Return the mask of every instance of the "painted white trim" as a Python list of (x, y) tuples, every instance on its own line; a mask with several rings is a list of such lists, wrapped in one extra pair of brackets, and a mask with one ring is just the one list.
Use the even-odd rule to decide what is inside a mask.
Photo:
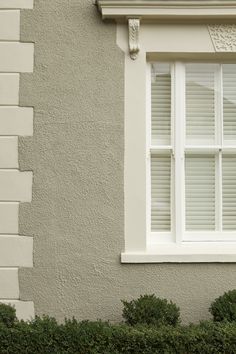
[[(149, 247), (154, 246), (152, 245), (159, 244), (165, 242), (174, 242), (174, 233), (173, 231), (167, 232), (151, 232), (149, 236), (148, 234), (149, 241), (147, 245)], [(174, 214), (170, 215), (173, 216), (174, 216)]]
[(146, 138), (146, 152), (147, 156), (146, 160), (146, 213), (147, 211), (146, 220), (146, 242), (147, 244), (151, 242), (151, 186), (151, 155), (153, 151), (152, 146), (152, 130), (151, 125), (152, 127), (151, 106), (151, 79), (152, 81), (151, 74), (151, 64), (147, 62), (146, 71), (146, 78), (147, 76), (146, 85), (146, 127), (147, 131)]
[(153, 19), (187, 19), (185, 18), (194, 19), (229, 19), (236, 19), (236, 1), (222, 0), (187, 0), (183, 1), (175, 0), (168, 1), (164, 0), (158, 0), (154, 1), (146, 0), (138, 0), (134, 1), (130, 0), (97, 0), (96, 2), (103, 19), (117, 19), (126, 21), (130, 17), (140, 17), (143, 21)]
[[(174, 243), (171, 234), (160, 234), (159, 240), (154, 240), (158, 234), (147, 235), (147, 221), (149, 212), (146, 208), (147, 198), (146, 192), (150, 187), (150, 176), (144, 176), (142, 172), (146, 172), (149, 152), (148, 147), (152, 150), (171, 151), (172, 146), (149, 146), (150, 130), (148, 134), (150, 122), (150, 113), (148, 109), (150, 92), (144, 92), (149, 79), (146, 74), (148, 57), (152, 59), (156, 54), (157, 62), (160, 54), (165, 55), (165, 60), (170, 62), (181, 57), (188, 53), (193, 59), (197, 52), (203, 61), (207, 57), (210, 62), (210, 55), (215, 53), (207, 27), (203, 25), (180, 26), (175, 25), (146, 24), (141, 28), (140, 43), (140, 52), (136, 61), (130, 60), (127, 39), (128, 33), (126, 25), (118, 24), (117, 44), (125, 52), (125, 172), (124, 176), (125, 186), (125, 251), (120, 259), (125, 263), (132, 262), (136, 263), (163, 262), (236, 262), (236, 244), (233, 233), (218, 235), (218, 242), (210, 242), (211, 233), (199, 236), (198, 242), (186, 242)], [(217, 152), (222, 147), (218, 144), (213, 146), (184, 145), (182, 148), (198, 151), (204, 151)], [(188, 238), (198, 236), (183, 231), (181, 238), (185, 233)], [(224, 147), (224, 151), (233, 151), (234, 146)], [(224, 61), (224, 54), (222, 54), (219, 60)], [(148, 126), (144, 123), (149, 116)], [(176, 145), (172, 138), (172, 145)], [(181, 37), (181, 41), (176, 40)]]
[(167, 252), (163, 254), (139, 253), (121, 253), (121, 263), (236, 263), (236, 253), (227, 254), (223, 252), (218, 254), (214, 253), (214, 254), (209, 253), (207, 254), (198, 253), (200, 254), (192, 254), (191, 254), (190, 250), (188, 254), (184, 254), (180, 252), (176, 254), (171, 254)]
[(161, 243), (155, 246), (151, 246), (146, 252), (125, 252), (121, 254), (121, 263), (155, 263), (174, 262), (172, 263), (181, 262), (185, 262), (189, 263), (198, 262), (236, 262), (236, 242), (226, 242), (228, 243), (220, 242), (182, 242), (181, 246), (175, 243)]
[[(141, 52), (136, 60), (132, 61), (128, 55), (125, 59), (125, 112), (125, 149), (124, 172), (125, 217), (125, 249), (131, 251), (142, 251), (146, 249), (146, 220), (147, 216), (146, 203), (146, 180), (147, 160), (146, 155), (147, 151), (146, 138), (146, 113), (146, 82), (147, 78), (146, 71), (146, 54)], [(137, 100), (137, 91), (139, 98)]]
[(223, 84), (222, 69), (222, 65), (220, 64), (216, 66), (215, 77), (215, 91), (216, 97), (215, 118), (216, 136), (217, 142), (220, 146), (215, 156), (216, 170), (215, 169), (216, 177), (216, 192), (215, 190), (216, 196), (216, 211), (215, 209), (216, 215), (216, 230), (222, 233), (222, 156), (223, 134)]
[(177, 62), (173, 65), (175, 66), (174, 89), (174, 94), (172, 99), (174, 102), (174, 120), (175, 142), (174, 148), (175, 170), (175, 213), (174, 211), (175, 219), (175, 240), (178, 245), (182, 242), (182, 236), (184, 231), (185, 219), (185, 197), (184, 199), (185, 191), (185, 175), (184, 166), (185, 160), (184, 156), (185, 134), (185, 66), (182, 62)]
[(189, 231), (184, 233), (183, 237), (183, 241), (203, 242), (219, 242), (217, 241), (224, 242), (236, 242), (236, 232), (234, 231), (206, 231), (208, 232), (200, 231)]

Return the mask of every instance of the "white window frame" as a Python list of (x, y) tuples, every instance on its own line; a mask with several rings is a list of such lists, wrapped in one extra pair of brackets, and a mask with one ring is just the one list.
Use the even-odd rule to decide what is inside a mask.
[[(159, 155), (163, 152), (171, 152), (171, 232), (151, 232), (150, 226), (151, 204), (151, 186), (150, 163), (147, 163), (147, 212), (148, 234), (148, 242), (150, 246), (162, 242), (174, 242), (180, 244), (185, 241), (221, 242), (236, 241), (236, 231), (222, 231), (222, 153), (228, 152), (236, 154), (236, 144), (229, 146), (227, 143), (223, 145), (223, 105), (222, 72), (222, 63), (212, 63), (215, 67), (216, 72), (215, 91), (217, 96), (216, 99), (215, 122), (216, 131), (214, 144), (209, 145), (187, 144), (185, 128), (186, 121), (185, 102), (185, 65), (190, 62), (170, 62), (171, 68), (171, 145), (167, 145), (153, 146), (151, 140), (151, 108), (147, 109), (147, 153), (157, 152)], [(185, 231), (185, 157), (188, 152), (194, 153), (211, 154), (216, 156), (216, 183), (218, 186), (216, 189), (217, 206), (216, 213), (216, 222), (220, 231)], [(150, 82), (151, 68), (149, 63), (147, 63), (147, 81), (150, 88)], [(149, 87), (147, 93), (147, 107), (151, 107), (151, 95)]]
[[(124, 75), (125, 81), (125, 113), (124, 117), (125, 127), (124, 183), (125, 213), (125, 249), (121, 256), (122, 263), (205, 262), (236, 262), (236, 242), (209, 241), (203, 242), (183, 241), (183, 223), (177, 225), (177, 236), (174, 241), (171, 237), (167, 242), (163, 241), (157, 243), (151, 242), (149, 229), (150, 211), (147, 207), (150, 203), (150, 181), (150, 176), (148, 171), (150, 164), (150, 143), (147, 128), (150, 134), (150, 79), (149, 60), (156, 61), (165, 57), (167, 62), (178, 59), (178, 55), (187, 57), (189, 62), (197, 56), (204, 56), (201, 61), (207, 60), (211, 61), (212, 53), (224, 63), (224, 53), (217, 54), (208, 32), (207, 25), (199, 32), (195, 29), (190, 38), (186, 27), (172, 35), (168, 34), (168, 46), (160, 40), (163, 29), (157, 28), (159, 24), (154, 25), (144, 24), (145, 20), (180, 20), (183, 25), (183, 20), (194, 19), (202, 21), (202, 18), (218, 21), (228, 19), (236, 18), (236, 0), (222, 4), (216, 1), (201, 1), (195, 0), (179, 1), (171, 0), (167, 5), (165, 1), (156, 0), (155, 2), (144, 0), (137, 2), (130, 0), (97, 0), (99, 8), (102, 13), (103, 19), (114, 19), (118, 21), (117, 28), (117, 44), (125, 54), (125, 71)], [(141, 35), (139, 46), (140, 50), (135, 61), (130, 59), (130, 50), (127, 39), (128, 37), (127, 18), (142, 18)], [(184, 181), (179, 174), (175, 178), (176, 192), (182, 195), (181, 187)], [(180, 113), (183, 108), (178, 99), (177, 91), (173, 102)], [(184, 176), (184, 167), (179, 153), (177, 163)], [(183, 210), (177, 208), (176, 219), (183, 220)], [(181, 150), (180, 142), (175, 142), (175, 151)], [(236, 53), (230, 57), (236, 63)], [(196, 41), (201, 46), (196, 52)], [(136, 44), (134, 48), (137, 53), (138, 48)], [(179, 136), (185, 132), (181, 131)], [(155, 39), (159, 37), (159, 42)]]
[[(184, 141), (185, 131), (184, 127), (185, 121), (183, 112), (185, 103), (179, 96), (179, 88), (173, 83), (175, 114), (179, 117), (171, 118), (183, 122), (179, 124), (174, 124), (177, 135), (184, 138), (174, 141), (175, 159), (175, 169), (179, 169), (175, 176), (175, 216), (174, 225), (176, 234), (170, 233), (166, 241), (166, 234), (159, 234), (159, 240), (154, 243), (150, 230), (150, 126), (151, 119), (150, 94), (150, 65), (146, 58), (146, 53), (140, 53), (139, 59), (134, 63), (126, 56), (125, 89), (125, 145), (126, 149), (125, 158), (125, 249), (121, 256), (121, 262), (126, 263), (148, 263), (185, 262), (189, 263), (196, 262), (236, 262), (236, 247), (235, 236), (228, 233), (227, 243), (222, 241), (222, 233), (214, 232), (214, 241), (209, 241), (209, 231), (207, 238), (205, 233), (201, 236), (198, 231), (195, 238), (193, 233), (189, 234), (187, 240), (183, 237), (188, 235), (183, 231), (184, 221), (184, 207), (179, 208), (179, 201), (185, 204), (184, 195), (184, 159), (181, 155), (184, 151)], [(185, 88), (184, 74), (179, 71), (173, 75), (180, 75), (178, 82), (181, 87), (182, 93)], [(134, 135), (134, 125), (136, 130)]]
[[(153, 146), (151, 140), (151, 93), (149, 88), (147, 91), (147, 114), (146, 118), (147, 126), (147, 153), (150, 157), (147, 166), (147, 217), (148, 230), (147, 235), (148, 239), (147, 242), (150, 246), (164, 242), (169, 242), (182, 243), (184, 231), (183, 227), (185, 223), (184, 206), (185, 201), (184, 196), (184, 156), (185, 124), (185, 100), (183, 99), (185, 95), (185, 71), (181, 62), (171, 63), (171, 144), (168, 146)], [(160, 153), (162, 151), (171, 153), (171, 232), (151, 232), (150, 226), (151, 216), (151, 186), (150, 163), (151, 155), (153, 151)], [(150, 87), (151, 85), (151, 65), (147, 61), (147, 82)], [(175, 79), (178, 74), (178, 80)], [(176, 85), (176, 81), (178, 81), (178, 86)], [(175, 124), (177, 120), (179, 124)], [(179, 139), (175, 139), (178, 135)], [(181, 207), (179, 207), (179, 203), (181, 203)]]

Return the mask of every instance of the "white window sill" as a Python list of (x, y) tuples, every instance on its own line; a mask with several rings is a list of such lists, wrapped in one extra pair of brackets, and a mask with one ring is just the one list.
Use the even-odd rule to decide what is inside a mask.
[(227, 262), (231, 263), (236, 262), (236, 242), (183, 242), (180, 245), (172, 243), (161, 243), (157, 246), (150, 247), (146, 252), (125, 252), (121, 254), (121, 263), (197, 263), (223, 263)]

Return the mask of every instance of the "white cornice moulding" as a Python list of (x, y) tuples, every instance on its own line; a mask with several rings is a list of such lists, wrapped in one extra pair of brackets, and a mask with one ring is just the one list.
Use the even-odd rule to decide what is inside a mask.
[[(128, 23), (129, 33), (129, 50), (131, 59), (135, 60), (140, 49), (139, 44), (139, 37), (140, 23), (150, 20), (190, 20), (194, 19), (199, 20), (217, 20), (236, 19), (236, 0), (166, 0), (95, 0), (103, 19), (112, 19), (119, 22), (122, 21)], [(209, 27), (210, 34), (212, 32)]]
[(129, 18), (141, 18), (142, 20), (165, 19), (232, 19), (236, 19), (236, 0), (194, 0), (186, 0), (182, 1), (176, 0), (95, 0), (101, 13), (103, 19), (126, 20)]

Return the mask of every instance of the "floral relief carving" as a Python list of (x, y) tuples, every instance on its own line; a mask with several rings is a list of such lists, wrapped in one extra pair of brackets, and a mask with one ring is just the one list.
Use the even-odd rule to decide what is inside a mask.
[(129, 32), (129, 50), (131, 59), (135, 60), (137, 57), (138, 53), (140, 49), (139, 44), (139, 38), (140, 24), (140, 20), (138, 19), (130, 19), (128, 20)]
[(236, 25), (234, 24), (217, 24), (213, 25), (208, 25), (209, 32), (216, 51), (217, 52), (236, 52)]

